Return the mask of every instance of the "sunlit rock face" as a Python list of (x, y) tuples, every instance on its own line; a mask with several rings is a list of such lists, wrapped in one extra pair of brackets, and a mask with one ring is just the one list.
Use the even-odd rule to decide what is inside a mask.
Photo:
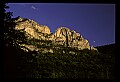
[(55, 36), (54, 40), (62, 45), (65, 45), (69, 47), (75, 47), (81, 49), (85, 49), (86, 48), (90, 49), (89, 42), (82, 37), (82, 35), (79, 35), (81, 34), (75, 32), (74, 30), (70, 30), (70, 29), (65, 27), (61, 27), (57, 29), (54, 35), (55, 35)]
[(15, 28), (17, 30), (24, 30), (26, 32), (26, 36), (28, 36), (30, 38), (43, 39), (45, 39), (45, 37), (41, 35), (48, 34), (50, 34), (50, 30), (47, 26), (43, 25), (40, 25), (35, 22), (35, 21), (28, 19), (23, 18), (19, 18), (15, 21), (17, 24)]
[[(88, 48), (86, 49), (90, 49), (97, 50), (93, 47), (90, 47), (88, 40), (84, 39), (81, 34), (77, 33), (73, 30), (70, 29), (66, 27), (60, 27), (54, 32), (56, 33), (51, 33), (49, 27), (48, 27), (44, 25), (40, 25), (34, 21), (29, 19), (17, 17), (15, 21), (17, 25), (15, 26), (15, 30), (24, 31), (25, 33), (26, 38), (29, 40), (30, 39), (34, 39), (32, 38), (40, 40), (51, 41), (53, 45), (58, 45), (56, 44), (68, 47), (77, 48), (80, 50), (84, 49)], [(28, 51), (26, 50), (28, 49), (32, 51), (43, 51), (46, 49), (38, 48), (34, 45), (35, 46), (22, 44), (20, 45), (25, 47), (21, 49)], [(49, 51), (53, 53), (53, 50), (51, 49), (47, 49), (45, 50)], [(42, 45), (44, 43), (38, 42)], [(47, 45), (49, 45), (48, 43)]]

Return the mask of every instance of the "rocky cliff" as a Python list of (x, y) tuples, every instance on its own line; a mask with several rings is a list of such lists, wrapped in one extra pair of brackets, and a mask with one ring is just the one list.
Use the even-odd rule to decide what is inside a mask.
[[(33, 41), (31, 45), (30, 43), (32, 42), (27, 43), (27, 44), (25, 43), (19, 44), (23, 50), (27, 51), (31, 50), (29, 51), (37, 51), (48, 52), (48, 51), (52, 53), (53, 53), (53, 47), (58, 46), (58, 45), (61, 46), (67, 47), (76, 48), (80, 50), (85, 49), (89, 49), (98, 50), (95, 48), (90, 46), (88, 40), (84, 39), (81, 34), (75, 32), (75, 31), (65, 27), (59, 27), (56, 31), (55, 33), (51, 33), (49, 27), (44, 25), (40, 25), (34, 21), (29, 19), (17, 17), (17, 18), (14, 19), (15, 24), (16, 22), (15, 30), (22, 32), (24, 32), (27, 39), (29, 41), (34, 39), (34, 43)], [(46, 48), (41, 48), (44, 46), (46, 46)], [(35, 43), (35, 45), (32, 44)], [(37, 46), (38, 44), (39, 46), (39, 47)], [(55, 47), (58, 48), (60, 47)], [(48, 48), (49, 46), (49, 50)]]
[(88, 40), (84, 39), (82, 35), (78, 33), (77, 34), (74, 30), (64, 27), (60, 27), (54, 32), (56, 33), (51, 33), (49, 27), (42, 25), (37, 24), (35, 21), (29, 19), (17, 17), (13, 19), (9, 20), (4, 23), (4, 48), (3, 46), (4, 54), (3, 58), (4, 60), (4, 77), (7, 78), (57, 78), (64, 79), (62, 78), (87, 79), (114, 79), (114, 70), (115, 61), (114, 52), (114, 44), (112, 45), (108, 45), (101, 47), (97, 47), (95, 48), (90, 46)]

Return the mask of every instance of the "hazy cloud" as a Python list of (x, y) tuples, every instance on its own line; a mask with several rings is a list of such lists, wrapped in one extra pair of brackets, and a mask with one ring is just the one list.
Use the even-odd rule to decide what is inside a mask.
[(35, 10), (36, 9), (38, 9), (36, 7), (32, 6), (30, 7)]

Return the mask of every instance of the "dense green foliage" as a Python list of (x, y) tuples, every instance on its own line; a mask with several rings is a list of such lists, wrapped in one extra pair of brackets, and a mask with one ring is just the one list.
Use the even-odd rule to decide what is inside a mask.
[(96, 47), (101, 54), (100, 57), (101, 63), (104, 67), (104, 68), (107, 73), (107, 77), (110, 78), (115, 78), (115, 44), (110, 44), (108, 45), (100, 46)]
[[(76, 78), (83, 79), (114, 79), (114, 58), (110, 53), (109, 55), (107, 54), (98, 53), (98, 52), (93, 50), (93, 51), (85, 49), (83, 50), (79, 50), (72, 48), (65, 47), (61, 47), (61, 49), (54, 49), (55, 52), (53, 53), (43, 53), (31, 52), (24, 54), (24, 56), (22, 60), (22, 62), (20, 62), (22, 66), (20, 66), (21, 70), (21, 72), (20, 70), (21, 75), (17, 75), (20, 77), (25, 78), (69, 78), (78, 79)], [(75, 51), (76, 53), (74, 54), (68, 53), (71, 51)], [(61, 52), (64, 51), (65, 51), (65, 53)]]

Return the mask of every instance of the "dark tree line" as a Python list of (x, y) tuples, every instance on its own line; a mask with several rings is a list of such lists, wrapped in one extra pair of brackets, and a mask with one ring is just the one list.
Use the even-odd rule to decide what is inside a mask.
[(4, 61), (4, 78), (15, 78), (16, 74), (15, 75), (16, 71), (16, 62), (15, 64), (16, 60), (16, 57), (15, 52), (16, 54), (16, 49), (13, 45), (14, 41), (15, 31), (14, 32), (15, 23), (11, 21), (10, 21), (12, 17), (10, 16), (12, 16), (12, 12), (6, 12), (6, 9), (10, 8), (9, 7), (5, 2), (4, 4), (4, 11), (5, 9), (4, 14), (4, 29), (3, 27), (4, 33), (3, 32), (4, 36), (4, 49), (3, 53)]
[[(25, 69), (27, 68), (24, 68), (27, 63), (27, 59), (26, 61), (27, 57), (28, 59), (32, 57), (32, 55), (31, 57), (32, 52), (27, 53), (20, 49), (19, 43), (25, 43), (26, 41), (25, 35), (24, 32), (22, 32), (15, 30), (16, 23), (13, 21), (16, 20), (11, 17), (12, 16), (12, 12), (6, 12), (6, 10), (4, 12), (4, 26), (3, 31), (4, 29), (3, 37), (4, 35), (3, 39), (4, 37), (3, 42), (4, 40), (3, 48), (4, 46), (3, 50), (4, 48), (3, 53), (3, 57), (4, 73), (4, 78), (16, 78), (20, 76), (21, 74), (24, 75), (27, 73), (22, 71)], [(9, 8), (5, 2), (4, 5), (4, 9), (7, 9)], [(26, 55), (28, 54), (30, 54), (28, 58)], [(22, 64), (24, 63), (25, 65)]]

